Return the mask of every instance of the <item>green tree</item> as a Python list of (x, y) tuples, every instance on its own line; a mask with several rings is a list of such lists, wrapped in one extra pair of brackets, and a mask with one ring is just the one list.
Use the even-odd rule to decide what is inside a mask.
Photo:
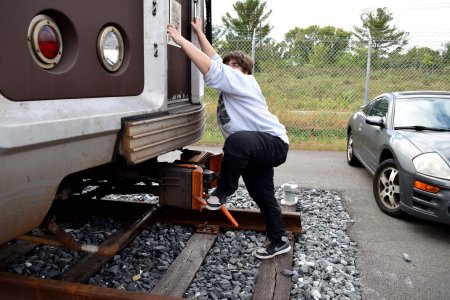
[(228, 12), (222, 17), (222, 21), (227, 29), (226, 40), (229, 42), (238, 41), (237, 47), (248, 52), (251, 48), (251, 44), (254, 32), (255, 34), (257, 44), (261, 46), (266, 40), (271, 30), (271, 26), (267, 21), (273, 10), (266, 10), (266, 3), (259, 0), (246, 0), (244, 1), (237, 1), (233, 6), (234, 11), (238, 17), (234, 17)]
[(337, 60), (337, 65), (340, 66), (355, 67), (366, 68), (367, 64), (368, 48), (366, 47), (361, 46), (353, 48), (351, 52), (346, 52), (342, 55), (340, 56), (338, 62)]
[(427, 70), (431, 70), (431, 71), (442, 64), (442, 59), (438, 51), (431, 49), (427, 47), (414, 47), (405, 54), (404, 59), (406, 65), (410, 67), (418, 68), (422, 68)]
[(317, 67), (323, 67), (326, 65), (327, 49), (325, 45), (314, 45), (313, 48), (313, 52), (310, 54), (309, 59), (309, 63)]
[(448, 42), (444, 45), (444, 49), (442, 53), (442, 61), (444, 66), (450, 66), (450, 42)]
[(289, 58), (301, 65), (312, 62), (314, 65), (318, 66), (331, 65), (336, 63), (341, 55), (346, 51), (349, 46), (349, 44), (351, 33), (332, 26), (319, 27), (318, 25), (313, 25), (303, 29), (296, 27), (285, 34), (285, 44), (286, 42), (284, 57)]
[(309, 57), (313, 50), (314, 41), (316, 40), (316, 33), (319, 27), (320, 26), (314, 25), (305, 29), (297, 27), (288, 31), (285, 35), (285, 45), (284, 58), (291, 60), (296, 64), (303, 65), (309, 63)]
[(255, 72), (270, 72), (278, 67), (283, 64), (281, 54), (283, 50), (281, 43), (277, 43), (272, 39), (268, 38), (265, 41), (264, 47), (260, 48), (258, 46), (255, 50)]
[(319, 30), (318, 38), (318, 42), (326, 48), (325, 52), (324, 63), (330, 65), (335, 64), (339, 57), (348, 49), (351, 36), (351, 33), (339, 28), (336, 28), (332, 26), (326, 26)]
[[(397, 29), (396, 25), (391, 27), (390, 23), (393, 19), (392, 15), (387, 8), (378, 8), (375, 10), (367, 10), (362, 13), (360, 17), (362, 22), (362, 27), (358, 27), (354, 26), (354, 35), (360, 44), (368, 45), (369, 37), (371, 40), (375, 55), (384, 56), (395, 51), (401, 51), (408, 43), (409, 33)], [(369, 36), (370, 31), (370, 38)]]
[(226, 29), (222, 26), (216, 26), (212, 28), (212, 35), (213, 45), (214, 47), (220, 55), (222, 55), (227, 52), (229, 51), (230, 47), (226, 41), (224, 37), (226, 33)]

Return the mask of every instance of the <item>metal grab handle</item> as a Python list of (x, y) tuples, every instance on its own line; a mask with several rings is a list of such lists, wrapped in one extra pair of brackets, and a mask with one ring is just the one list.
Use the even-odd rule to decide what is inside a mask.
[(197, 16), (197, 8), (198, 0), (194, 0), (193, 3), (194, 1), (194, 18), (193, 18), (194, 20)]

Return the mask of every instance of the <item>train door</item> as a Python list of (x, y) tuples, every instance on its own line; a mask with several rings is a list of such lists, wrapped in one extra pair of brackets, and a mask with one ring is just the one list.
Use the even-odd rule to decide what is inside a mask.
[[(169, 41), (167, 50), (168, 56), (168, 80), (167, 84), (168, 88), (167, 92), (169, 105), (174, 103), (191, 101), (191, 63), (188, 57), (184, 53), (181, 48), (172, 42)], [(191, 40), (191, 23), (192, 0), (169, 0), (169, 22), (175, 25), (181, 33), (186, 39)]]

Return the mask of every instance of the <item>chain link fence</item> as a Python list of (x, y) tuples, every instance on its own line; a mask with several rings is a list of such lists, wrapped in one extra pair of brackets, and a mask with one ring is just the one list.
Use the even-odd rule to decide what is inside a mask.
[[(254, 57), (255, 64), (254, 75), (260, 85), (270, 110), (286, 126), (290, 140), (290, 149), (344, 151), (346, 146), (346, 123), (351, 114), (367, 101), (382, 93), (394, 91), (419, 90), (450, 90), (450, 46), (441, 44), (439, 50), (431, 50), (437, 46), (431, 41), (425, 46), (413, 47), (406, 51), (385, 54), (367, 45), (342, 49), (338, 47), (340, 40), (330, 40), (323, 44), (313, 45), (307, 41), (297, 41), (296, 46), (289, 48), (285, 42), (277, 43), (270, 40), (264, 43), (249, 39), (236, 39), (226, 42), (220, 41), (213, 44), (221, 56), (232, 50), (240, 49)], [(204, 136), (198, 145), (223, 146), (223, 139), (216, 122), (216, 108), (219, 92), (206, 87), (204, 100), (207, 112), (207, 122)]]

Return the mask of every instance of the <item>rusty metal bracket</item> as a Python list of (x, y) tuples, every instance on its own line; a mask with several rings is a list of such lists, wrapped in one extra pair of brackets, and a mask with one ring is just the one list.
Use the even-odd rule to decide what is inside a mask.
[(215, 235), (218, 234), (219, 230), (219, 226), (215, 225), (211, 225), (206, 222), (203, 223), (195, 225), (196, 231), (199, 233), (211, 234)]

